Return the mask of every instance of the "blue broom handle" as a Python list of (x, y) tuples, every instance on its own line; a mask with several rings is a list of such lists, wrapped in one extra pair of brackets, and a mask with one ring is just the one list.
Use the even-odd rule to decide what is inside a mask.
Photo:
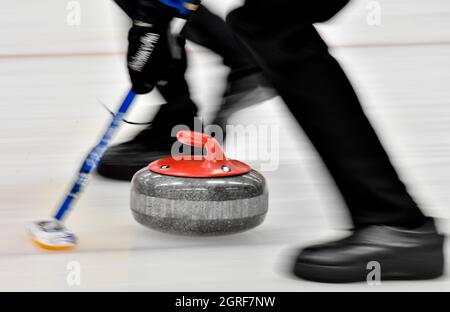
[(130, 90), (120, 107), (100, 141), (92, 150), (88, 155), (82, 165), (77, 177), (69, 192), (54, 216), (55, 220), (61, 221), (67, 213), (77, 197), (83, 190), (88, 180), (91, 173), (97, 166), (101, 160), (108, 146), (111, 139), (133, 102), (137, 94), (132, 90)]

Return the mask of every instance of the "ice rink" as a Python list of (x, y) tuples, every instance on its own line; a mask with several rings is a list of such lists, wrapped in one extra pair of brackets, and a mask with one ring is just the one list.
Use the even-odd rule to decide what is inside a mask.
[[(134, 222), (129, 207), (129, 183), (111, 181), (94, 176), (69, 218), (67, 226), (79, 235), (80, 245), (76, 251), (61, 253), (46, 252), (34, 246), (27, 237), (26, 227), (29, 222), (46, 217), (57, 207), (84, 155), (95, 141), (110, 118), (102, 103), (114, 110), (129, 87), (125, 63), (127, 20), (111, 0), (81, 0), (81, 25), (70, 26), (67, 22), (71, 1), (51, 0), (0, 0), (0, 106), (0, 291), (98, 291), (387, 291), (450, 290), (450, 279), (447, 275), (437, 280), (422, 282), (383, 282), (380, 287), (363, 284), (335, 285), (313, 283), (295, 279), (289, 273), (292, 257), (299, 247), (345, 234), (348, 222), (342, 201), (316, 153), (279, 98), (245, 110), (235, 116), (232, 123), (267, 125), (279, 128), (279, 163), (276, 169), (263, 172), (268, 180), (270, 192), (269, 215), (263, 225), (251, 231), (233, 236), (210, 238), (180, 237), (152, 231)], [(367, 112), (404, 180), (416, 199), (427, 213), (438, 218), (442, 231), (450, 233), (450, 0), (376, 0), (381, 8), (381, 25), (372, 25), (366, 21), (373, 11), (373, 1), (355, 0), (328, 24), (318, 26), (353, 82)], [(188, 44), (190, 67), (188, 75), (193, 97), (200, 105), (205, 116), (209, 116), (219, 102), (227, 72), (218, 57), (202, 47)], [(156, 94), (141, 97), (127, 119), (144, 122), (162, 99)], [(204, 3), (222, 15), (240, 1), (208, 0)], [(81, 266), (81, 285), (71, 285), (67, 280), (74, 263)], [(115, 141), (123, 141), (141, 128), (125, 124)], [(261, 163), (250, 159), (250, 163), (259, 170)]]

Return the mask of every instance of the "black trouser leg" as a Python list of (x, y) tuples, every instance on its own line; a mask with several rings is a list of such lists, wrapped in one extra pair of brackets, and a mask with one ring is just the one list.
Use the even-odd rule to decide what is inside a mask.
[(231, 76), (238, 78), (261, 70), (245, 49), (232, 33), (230, 29), (223, 19), (211, 12), (202, 5), (187, 23), (181, 34), (187, 39), (211, 50), (223, 58), (223, 63), (231, 69)]
[(136, 0), (114, 0), (115, 3), (132, 19), (134, 18), (136, 4)]
[(197, 112), (197, 107), (191, 98), (189, 87), (185, 78), (185, 74), (187, 69), (187, 58), (183, 42), (180, 46), (178, 59), (173, 59), (173, 68), (166, 80), (166, 81), (158, 83), (157, 88), (168, 104), (164, 111), (172, 115), (172, 119), (176, 117), (176, 115), (181, 115), (183, 118), (196, 116)]
[[(315, 20), (313, 15), (304, 25), (301, 19), (292, 19), (286, 11), (290, 3), (295, 7), (300, 1), (293, 0), (247, 0), (245, 5), (231, 13), (227, 20), (233, 29), (252, 52), (267, 77), (277, 90), (318, 151), (334, 179), (345, 200), (355, 225), (383, 224), (410, 227), (414, 227), (425, 223), (425, 218), (399, 178), (379, 140), (363, 111), (356, 95), (348, 79), (338, 63), (329, 53), (326, 45), (310, 22)], [(302, 5), (302, 15), (306, 16), (308, 8)]]

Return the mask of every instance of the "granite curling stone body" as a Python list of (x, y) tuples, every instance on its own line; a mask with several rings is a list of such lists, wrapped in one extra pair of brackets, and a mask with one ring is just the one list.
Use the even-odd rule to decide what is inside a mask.
[(136, 173), (132, 180), (131, 199), (131, 208), (134, 218), (143, 225), (160, 231), (184, 235), (222, 235), (245, 231), (260, 225), (264, 220), (268, 210), (268, 193), (264, 177), (244, 163), (226, 158), (217, 140), (209, 136), (199, 133), (187, 131), (180, 131), (177, 136), (179, 141), (184, 144), (207, 149), (207, 154), (199, 159), (177, 159), (170, 157), (159, 160)]

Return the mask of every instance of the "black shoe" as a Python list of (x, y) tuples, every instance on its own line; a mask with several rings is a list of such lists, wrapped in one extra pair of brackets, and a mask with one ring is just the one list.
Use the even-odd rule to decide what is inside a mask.
[(443, 274), (444, 266), (444, 259), (443, 250), (444, 236), (437, 233), (432, 220), (427, 223), (418, 229), (410, 230), (402, 228), (383, 226), (370, 226), (355, 230), (352, 235), (341, 240), (309, 247), (301, 251), (294, 266), (294, 275), (304, 279), (318, 282), (333, 283), (341, 283), (367, 281), (368, 275), (372, 269), (368, 268), (368, 264), (376, 260), (380, 265), (380, 280), (417, 280), (437, 278)]
[(216, 114), (211, 125), (216, 125), (220, 126), (225, 134), (228, 119), (235, 113), (240, 110), (260, 103), (268, 100), (278, 95), (263, 76), (261, 72), (256, 72), (240, 78), (229, 78), (228, 80), (227, 89), (223, 97), (223, 101)]
[(140, 132), (135, 138), (130, 141), (120, 144), (108, 148), (102, 160), (97, 168), (97, 173), (104, 177), (117, 180), (131, 181), (134, 174), (154, 161), (171, 155), (171, 149), (176, 140), (171, 134), (173, 127), (179, 125), (185, 125), (194, 130), (194, 121), (196, 110), (175, 113), (170, 111), (172, 108), (166, 104), (161, 106), (160, 110), (148, 128)]

